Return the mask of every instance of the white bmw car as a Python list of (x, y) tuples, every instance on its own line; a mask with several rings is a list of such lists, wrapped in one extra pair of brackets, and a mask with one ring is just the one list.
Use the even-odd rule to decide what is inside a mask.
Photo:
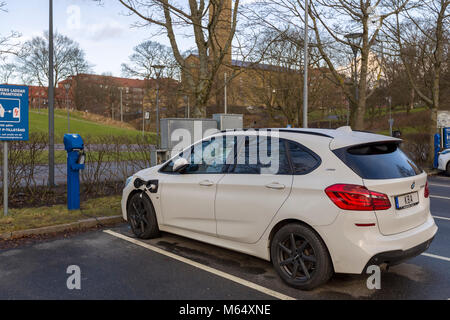
[(289, 285), (306, 290), (314, 288), (328, 281), (334, 272), (360, 274), (370, 265), (393, 265), (420, 254), (428, 248), (438, 229), (431, 215), (427, 174), (416, 166), (399, 148), (401, 140), (385, 136), (353, 131), (348, 126), (337, 130), (307, 129), (243, 130), (218, 133), (195, 144), (164, 164), (141, 171), (128, 179), (123, 194), (122, 205), (123, 215), (138, 238), (146, 239), (157, 237), (160, 231), (169, 232), (258, 257), (272, 262), (278, 274)]

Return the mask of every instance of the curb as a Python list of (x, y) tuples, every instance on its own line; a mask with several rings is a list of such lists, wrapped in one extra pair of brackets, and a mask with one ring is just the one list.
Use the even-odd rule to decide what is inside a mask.
[(42, 235), (69, 231), (73, 231), (100, 226), (113, 225), (124, 222), (123, 217), (120, 215), (116, 216), (95, 218), (80, 220), (77, 222), (66, 224), (45, 227), (33, 229), (15, 231), (6, 233), (0, 234), (0, 240), (9, 240), (18, 239), (35, 235)]
[(436, 176), (440, 174), (442, 172), (436, 169), (433, 169), (428, 171), (426, 169), (425, 171), (427, 172), (428, 176)]

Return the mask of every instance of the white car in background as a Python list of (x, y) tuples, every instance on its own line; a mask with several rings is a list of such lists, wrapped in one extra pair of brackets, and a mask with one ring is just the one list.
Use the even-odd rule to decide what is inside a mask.
[[(143, 239), (158, 237), (161, 230), (258, 257), (272, 262), (280, 277), (291, 286), (308, 290), (327, 282), (334, 272), (360, 274), (370, 265), (395, 264), (420, 254), (428, 248), (438, 229), (431, 215), (427, 174), (417, 167), (399, 148), (400, 139), (385, 136), (353, 131), (347, 126), (336, 130), (304, 129), (242, 130), (218, 133), (197, 143), (178, 156), (161, 165), (138, 172), (127, 181), (122, 200), (123, 217), (128, 220), (135, 235)], [(260, 160), (260, 148), (267, 148), (267, 154), (278, 155), (279, 166), (275, 172), (267, 173), (267, 163)], [(276, 130), (280, 138), (277, 144), (264, 144), (265, 139)], [(235, 159), (246, 159), (243, 164)]]
[(447, 175), (450, 176), (450, 149), (446, 149), (439, 153), (438, 160), (438, 170), (442, 170), (442, 171), (446, 172)]

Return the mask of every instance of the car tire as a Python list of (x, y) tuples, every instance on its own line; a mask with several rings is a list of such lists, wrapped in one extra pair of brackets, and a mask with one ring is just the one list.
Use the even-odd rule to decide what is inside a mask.
[(271, 242), (271, 259), (275, 269), (284, 282), (293, 287), (303, 290), (311, 290), (327, 282), (333, 276), (333, 266), (327, 249), (323, 241), (313, 230), (306, 226), (301, 224), (289, 224), (284, 226), (276, 232)]
[(144, 193), (140, 192), (132, 195), (128, 202), (127, 209), (127, 215), (128, 221), (133, 232), (137, 238), (144, 239), (150, 239), (159, 237), (160, 233), (154, 208), (148, 196)]
[(450, 160), (447, 164), (446, 169), (446, 175), (450, 177)]

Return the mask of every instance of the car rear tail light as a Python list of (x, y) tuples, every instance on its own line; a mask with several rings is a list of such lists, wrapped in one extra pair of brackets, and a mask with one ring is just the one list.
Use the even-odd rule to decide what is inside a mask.
[(355, 224), (357, 227), (372, 227), (377, 225), (375, 223), (363, 224), (357, 224), (359, 223)]
[(340, 208), (345, 210), (364, 211), (373, 211), (386, 210), (392, 207), (387, 195), (377, 192), (368, 190), (366, 187), (357, 185), (343, 184), (337, 184), (327, 188), (325, 191), (329, 198)]
[(424, 193), (424, 197), (427, 198), (429, 197), (429, 189), (428, 182), (426, 182)]

